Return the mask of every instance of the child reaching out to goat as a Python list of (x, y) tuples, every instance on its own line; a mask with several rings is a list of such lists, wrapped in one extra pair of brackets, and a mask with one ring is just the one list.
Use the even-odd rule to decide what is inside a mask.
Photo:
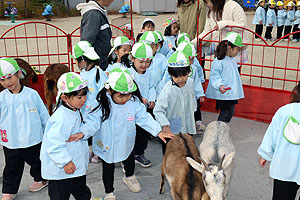
[(29, 191), (34, 192), (38, 191), (47, 186), (48, 182), (41, 177), (41, 162), (39, 158), (41, 145), (43, 134), (49, 115), (45, 105), (36, 91), (21, 84), (19, 79), (24, 78), (22, 70), (14, 58), (0, 58), (0, 83), (5, 89), (0, 94), (0, 122), (1, 140), (0, 142), (3, 148), (5, 159), (5, 165), (3, 173), (2, 198), (1, 200), (12, 200), (16, 195), (18, 191), (22, 176), (25, 162), (30, 166), (30, 174), (34, 179), (34, 183), (29, 186)]
[(265, 134), (262, 142), (257, 152), (260, 155), (259, 164), (262, 168), (266, 165), (266, 161), (270, 161), (269, 175), (274, 179), (273, 190), (273, 200), (295, 200), (297, 192), (300, 186), (300, 170), (299, 172), (300, 162), (299, 156), (300, 154), (300, 150), (299, 146), (300, 142), (300, 128), (299, 124), (300, 118), (300, 80), (294, 89), (293, 89), (290, 100), (291, 103), (283, 106), (277, 110)]
[(86, 200), (90, 200), (91, 196), (90, 190), (86, 184), (86, 173), (88, 166), (89, 159), (88, 144), (86, 140), (68, 142), (69, 136), (80, 132), (80, 127), (84, 122), (80, 110), (84, 105), (86, 101), (86, 97), (88, 90), (88, 81), (84, 81), (77, 73), (69, 72), (62, 75), (59, 79), (57, 84), (58, 88), (57, 103), (57, 107), (53, 114), (48, 121), (46, 127), (41, 150), (40, 157), (42, 164), (42, 177), (49, 180), (49, 189), (48, 193), (51, 200), (64, 199), (69, 199), (71, 194), (77, 199)]

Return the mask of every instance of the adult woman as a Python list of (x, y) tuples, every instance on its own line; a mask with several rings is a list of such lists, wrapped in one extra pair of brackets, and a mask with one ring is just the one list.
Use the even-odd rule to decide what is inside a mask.
[(108, 67), (107, 57), (111, 48), (111, 43), (112, 31), (111, 31), (107, 16), (107, 11), (103, 8), (109, 6), (114, 0), (86, 0), (86, 3), (82, 3), (77, 5), (77, 9), (80, 10), (82, 16), (81, 25), (81, 39), (89, 42), (94, 47), (96, 52), (100, 58), (100, 67), (104, 70)]

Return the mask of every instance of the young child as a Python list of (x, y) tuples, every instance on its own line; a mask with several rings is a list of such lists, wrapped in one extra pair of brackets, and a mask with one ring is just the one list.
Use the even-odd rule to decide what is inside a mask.
[[(195, 96), (193, 86), (193, 80), (189, 76), (191, 69), (189, 65), (189, 58), (183, 53), (177, 50), (170, 58), (168, 62), (168, 71), (172, 79), (168, 81), (161, 92), (157, 100), (156, 104), (154, 108), (154, 114), (156, 119), (159, 123), (165, 133), (177, 134), (181, 133), (186, 134), (196, 134), (196, 129), (194, 115), (196, 108)], [(162, 145), (162, 151), (164, 155), (166, 149), (166, 145), (164, 142)]]
[(300, 165), (300, 150), (299, 146), (300, 142), (300, 131), (299, 127), (300, 115), (300, 81), (298, 84), (293, 90), (291, 96), (291, 103), (283, 106), (277, 110), (265, 134), (261, 144), (257, 151), (260, 156), (259, 164), (262, 168), (266, 165), (266, 161), (271, 161), (270, 166), (269, 175), (274, 179), (273, 190), (273, 200), (295, 200), (297, 192), (300, 186), (300, 173), (299, 169)]
[(134, 37), (134, 32), (132, 32), (132, 28), (130, 23), (127, 24), (123, 25), (125, 26), (121, 26), (121, 28), (124, 32), (123, 31), (123, 36), (127, 37), (129, 39), (133, 39)]
[[(150, 114), (153, 112), (154, 104), (155, 106), (156, 96), (155, 83), (152, 77), (151, 73), (148, 69), (149, 66), (153, 57), (153, 52), (151, 47), (149, 44), (142, 42), (138, 42), (133, 46), (131, 56), (132, 54), (132, 60), (133, 66), (129, 70), (135, 81), (140, 91), (144, 105), (146, 106), (147, 110)], [(135, 155), (134, 154), (135, 162), (143, 167), (150, 167), (152, 163), (149, 159), (146, 158), (144, 154), (148, 144), (148, 140), (150, 139), (150, 134), (142, 128), (136, 124), (137, 131), (136, 129), (136, 136), (134, 149)]]
[[(285, 35), (289, 35), (287, 34), (291, 33), (293, 22), (294, 24), (295, 18), (295, 14), (294, 5), (295, 5), (291, 0), (287, 5), (287, 17), (285, 21), (284, 34)], [(286, 37), (284, 40), (284, 41), (288, 41), (289, 37)]]
[(282, 36), (282, 34), (286, 18), (287, 13), (283, 6), (284, 6), (283, 2), (282, 1), (278, 1), (277, 4), (277, 10), (278, 8), (277, 17), (277, 39), (280, 39)]
[[(77, 65), (81, 72), (79, 73), (84, 80), (88, 80), (88, 87), (89, 91), (87, 95), (87, 99), (85, 104), (81, 110), (84, 120), (88, 113), (92, 111), (94, 102), (96, 98), (98, 91), (102, 89), (107, 78), (106, 74), (103, 71), (99, 66), (100, 58), (93, 48), (89, 42), (85, 41), (79, 41), (73, 48), (71, 57), (75, 59)], [(90, 159), (92, 163), (99, 163), (98, 156), (93, 155), (92, 149), (90, 149)], [(92, 138), (89, 138), (88, 142), (90, 147), (91, 147), (92, 143)]]
[(157, 51), (158, 52), (160, 52), (162, 48), (164, 48), (163, 44), (164, 42), (163, 36), (161, 32), (159, 31), (154, 31), (154, 32), (158, 37), (158, 41), (159, 47)]
[(163, 55), (167, 56), (168, 53), (173, 47), (176, 48), (175, 41), (176, 41), (179, 30), (178, 23), (177, 25), (177, 20), (176, 20), (172, 18), (167, 18), (169, 19), (166, 19), (163, 25), (165, 29), (164, 34), (164, 46), (168, 48), (165, 49), (165, 51), (161, 52)]
[[(131, 191), (136, 192), (141, 191), (141, 187), (134, 174), (135, 165), (134, 162), (134, 154), (133, 150), (135, 141), (136, 131), (136, 124), (155, 136), (157, 136), (165, 142), (165, 138), (173, 138), (172, 134), (161, 132), (161, 128), (157, 122), (152, 118), (150, 114), (146, 112), (140, 92), (127, 68), (115, 68), (110, 71), (109, 76), (104, 88), (98, 93), (97, 97), (98, 105), (93, 112), (89, 114), (85, 124), (82, 128), (82, 133), (69, 140), (78, 140), (84, 136), (84, 139), (96, 133), (93, 138), (93, 150), (101, 159), (103, 166), (102, 173), (102, 177), (104, 184), (106, 194), (104, 198), (106, 200), (112, 200), (116, 199), (113, 186), (114, 178), (114, 173), (115, 163), (123, 161), (126, 176), (123, 177), (123, 182), (128, 186)], [(100, 128), (100, 134), (98, 131)]]
[(265, 37), (267, 41), (273, 41), (276, 39), (272, 38), (272, 33), (273, 27), (277, 26), (277, 21), (276, 14), (274, 9), (276, 4), (274, 0), (269, 0), (268, 7), (267, 15), (266, 20), (266, 28)]
[(243, 46), (242, 42), (242, 38), (240, 34), (233, 32), (229, 32), (224, 40), (219, 43), (216, 50), (216, 57), (212, 64), (210, 75), (209, 82), (206, 93), (206, 98), (216, 99), (216, 109), (221, 111), (217, 120), (229, 123), (234, 113), (235, 104), (237, 104), (239, 99), (244, 98), (244, 94), (242, 85), (239, 73), (237, 67), (237, 63), (234, 57), (235, 57)]
[(115, 63), (121, 63), (127, 67), (129, 68), (130, 66), (129, 54), (131, 50), (131, 47), (133, 42), (126, 37), (124, 36), (120, 36), (116, 38), (115, 38), (113, 47), (110, 52), (109, 54), (108, 61), (109, 64), (107, 69), (105, 71), (107, 74), (112, 69), (112, 65)]
[[(297, 4), (296, 8), (297, 8), (296, 12), (295, 13), (295, 19), (293, 28), (292, 32), (300, 31), (299, 27), (300, 21), (300, 1), (298, 1)], [(293, 42), (299, 42), (300, 40), (300, 33), (297, 33), (293, 35)]]
[(143, 22), (142, 23), (142, 31), (155, 31), (155, 23), (153, 19), (149, 18), (145, 18)]
[(1, 140), (1, 144), (3, 148), (5, 160), (5, 165), (3, 173), (2, 193), (3, 195), (1, 200), (10, 200), (14, 199), (18, 191), (22, 176), (25, 162), (30, 166), (30, 174), (34, 179), (34, 183), (29, 186), (29, 191), (34, 192), (41, 190), (49, 184), (41, 175), (41, 163), (39, 158), (42, 139), (44, 131), (49, 115), (45, 105), (36, 91), (20, 84), (20, 79), (23, 78), (22, 70), (13, 58), (0, 58), (0, 83), (5, 89), (0, 94), (0, 114), (1, 118), (0, 122)]
[(46, 127), (41, 149), (42, 177), (49, 180), (48, 194), (49, 194), (51, 200), (64, 199), (69, 199), (71, 194), (77, 199), (90, 200), (91, 196), (90, 190), (86, 184), (86, 172), (88, 168), (89, 156), (88, 144), (86, 140), (68, 142), (69, 137), (72, 135), (80, 132), (80, 127), (84, 122), (80, 110), (84, 106), (88, 90), (87, 86), (89, 81), (84, 81), (77, 73), (69, 72), (62, 75), (57, 82), (58, 91), (57, 100), (57, 107), (55, 111), (48, 121)]
[(181, 42), (190, 42), (190, 36), (186, 33), (182, 33), (178, 34), (178, 35), (175, 41), (175, 46), (170, 49), (166, 57), (168, 58), (166, 59), (169, 59), (171, 55), (175, 52), (177, 47), (178, 47)]
[(263, 30), (263, 26), (265, 25), (266, 21), (266, 12), (264, 8), (265, 4), (265, 0), (259, 0), (257, 4), (258, 7), (257, 7), (252, 23), (256, 25), (255, 32), (255, 33), (259, 35), (258, 37), (256, 34), (255, 36), (255, 40), (260, 41), (260, 40), (259, 36), (263, 35), (262, 34)]

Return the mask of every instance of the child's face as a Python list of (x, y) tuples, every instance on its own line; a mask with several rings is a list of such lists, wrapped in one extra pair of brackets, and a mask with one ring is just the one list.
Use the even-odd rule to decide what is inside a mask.
[(264, 7), (266, 3), (267, 2), (264, 1), (260, 2), (260, 6)]
[(281, 10), (283, 9), (283, 6), (278, 6), (278, 9)]
[(153, 57), (155, 55), (157, 50), (158, 50), (159, 46), (159, 44), (150, 44), (151, 47), (153, 51)]
[(155, 27), (151, 24), (150, 23), (146, 24), (143, 28), (143, 30), (148, 31), (155, 31)]
[(3, 87), (9, 90), (14, 94), (20, 93), (19, 92), (21, 88), (20, 79), (20, 78), (22, 74), (21, 73), (23, 72), (19, 71), (13, 75), (9, 77), (4, 79), (0, 79), (0, 82)]
[(186, 74), (188, 75), (183, 76), (179, 76), (177, 77), (171, 76), (173, 80), (180, 88), (185, 86), (187, 80), (189, 76), (189, 73)]
[(236, 46), (232, 48), (230, 45), (228, 48), (228, 53), (230, 57), (234, 57), (240, 52), (241, 48)]
[(136, 58), (132, 58), (132, 62), (134, 63), (134, 66), (138, 73), (140, 74), (144, 73), (149, 66), (150, 66), (151, 62), (151, 60), (145, 61), (140, 60)]
[(85, 103), (87, 98), (86, 95), (80, 95), (80, 94), (75, 96), (69, 97), (63, 94), (62, 93), (61, 98), (62, 100), (68, 103), (71, 107), (76, 108), (72, 110), (81, 109), (84, 105)]
[(179, 24), (175, 23), (171, 25), (171, 35), (175, 36), (178, 35), (179, 27), (178, 29), (178, 25)]
[(293, 10), (293, 6), (288, 6), (288, 10)]
[(87, 65), (87, 62), (83, 60), (82, 59), (79, 63), (78, 60), (75, 60), (75, 62), (77, 65), (80, 71), (83, 71), (81, 70), (86, 69)]
[(272, 8), (275, 8), (275, 5), (271, 4), (270, 7), (270, 8), (274, 9)]
[[(128, 38), (128, 36), (130, 36), (131, 35), (131, 31), (127, 29), (123, 29), (123, 31), (125, 31), (123, 32), (123, 36), (127, 37)], [(127, 33), (127, 34), (124, 34)], [(126, 32), (124, 33), (124, 32)]]
[(196, 57), (190, 57), (189, 60), (189, 65), (192, 65), (194, 61), (194, 58)]
[(121, 59), (123, 55), (124, 56), (125, 54), (129, 54), (129, 53), (131, 50), (131, 45), (123, 45), (117, 50), (116, 48), (115, 52), (118, 57), (118, 59)]
[(300, 10), (300, 6), (297, 6), (297, 10)]
[(122, 94), (118, 92), (113, 95), (112, 96), (111, 90), (108, 90), (109, 94), (111, 95), (113, 100), (116, 104), (120, 104), (124, 105), (125, 103), (131, 99), (132, 95), (132, 93), (126, 94)]

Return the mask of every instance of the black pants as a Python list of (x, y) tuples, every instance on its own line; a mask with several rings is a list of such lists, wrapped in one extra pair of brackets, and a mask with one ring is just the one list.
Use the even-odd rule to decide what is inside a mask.
[[(262, 35), (263, 29), (263, 24), (256, 24), (255, 33), (257, 33), (260, 37)], [(259, 38), (256, 34), (255, 37), (255, 38)]]
[(165, 138), (165, 141), (166, 139), (167, 143), (164, 143), (160, 138), (160, 141), (162, 145), (162, 152), (164, 156), (165, 153), (167, 144), (170, 140), (169, 138)]
[(202, 70), (203, 68), (204, 79), (206, 79), (206, 74), (204, 68), (205, 70), (205, 59), (204, 61), (205, 57), (206, 56), (203, 56), (200, 64), (201, 64)]
[[(292, 27), (293, 26), (285, 26), (284, 29), (284, 35), (288, 35), (287, 34), (291, 33)], [(288, 37), (284, 38), (287, 39), (288, 39)]]
[(14, 149), (10, 149), (3, 146), (4, 153), (5, 159), (5, 165), (3, 173), (3, 184), (2, 193), (15, 194), (18, 192), (18, 191), (22, 176), (25, 162), (31, 167), (30, 170), (30, 174), (34, 179), (34, 181), (38, 182), (44, 180), (41, 175), (41, 162), (39, 158), (40, 154), (41, 143), (38, 144), (27, 148)]
[[(102, 177), (105, 189), (105, 193), (110, 193), (114, 191), (114, 186), (113, 188), (114, 182), (114, 176), (115, 164), (113, 163), (106, 163), (103, 159), (102, 161), (103, 168), (102, 173)], [(134, 151), (133, 151), (126, 160), (122, 162), (124, 165), (125, 173), (126, 177), (130, 177), (130, 176), (134, 175), (135, 166), (134, 155)]]
[(201, 100), (197, 99), (197, 109), (194, 113), (194, 117), (196, 122), (198, 121), (202, 121), (202, 117), (200, 108), (201, 106), (200, 105), (200, 101)]
[[(298, 190), (300, 186), (297, 183), (293, 182), (282, 181), (275, 179), (274, 178), (273, 192), (273, 196), (272, 200), (295, 200), (297, 193)], [(299, 199), (300, 200), (300, 196)]]
[(69, 200), (71, 194), (73, 195), (76, 200), (90, 200), (91, 198), (91, 192), (89, 188), (86, 184), (86, 177), (85, 175), (83, 176), (77, 177), (60, 180), (49, 180), (48, 191), (49, 197), (50, 195), (50, 200)]
[(267, 39), (271, 39), (272, 38), (272, 34), (273, 26), (268, 26), (266, 27), (265, 38)]
[(284, 25), (280, 26), (277, 26), (277, 39), (281, 38), (282, 37), (282, 33), (284, 28)]
[[(293, 32), (300, 31), (300, 29), (298, 29), (299, 24), (295, 24), (293, 27), (292, 33)], [(300, 33), (297, 33), (293, 35), (293, 39), (300, 39)]]
[(237, 104), (237, 100), (216, 100), (216, 109), (221, 111), (218, 117), (218, 121), (220, 121), (227, 122), (227, 123), (231, 121), (233, 115), (235, 110), (235, 104)]

